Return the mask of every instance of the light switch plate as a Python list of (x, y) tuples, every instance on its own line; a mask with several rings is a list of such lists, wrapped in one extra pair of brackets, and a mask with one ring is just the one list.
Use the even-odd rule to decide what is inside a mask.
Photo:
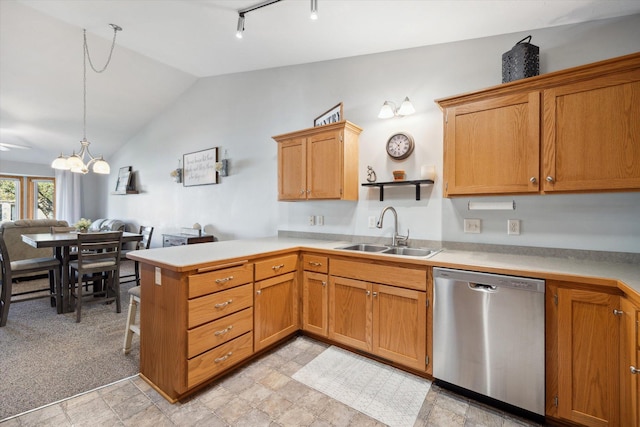
[(376, 226), (376, 217), (374, 216), (369, 216), (368, 219), (368, 228), (375, 228)]
[(464, 233), (471, 233), (476, 234), (481, 233), (481, 220), (479, 219), (464, 219)]
[(314, 215), (310, 215), (308, 218), (308, 225), (313, 226), (314, 226), (316, 222), (315, 221), (315, 217)]

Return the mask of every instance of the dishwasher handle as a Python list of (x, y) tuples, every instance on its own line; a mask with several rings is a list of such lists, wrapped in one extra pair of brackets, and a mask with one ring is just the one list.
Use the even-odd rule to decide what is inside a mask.
[(497, 292), (497, 286), (477, 283), (468, 282), (468, 286), (471, 290), (490, 293)]

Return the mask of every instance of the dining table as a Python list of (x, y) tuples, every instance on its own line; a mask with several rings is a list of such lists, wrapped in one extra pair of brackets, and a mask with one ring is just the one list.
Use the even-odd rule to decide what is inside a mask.
[[(77, 246), (78, 236), (78, 232), (71, 232), (67, 233), (48, 233), (26, 234), (21, 235), (23, 242), (35, 248), (54, 248), (55, 252), (56, 258), (60, 260), (62, 268), (62, 275), (60, 282), (62, 297), (62, 305), (57, 307), (58, 313), (70, 312), (74, 311), (73, 305), (71, 300), (70, 275), (69, 263), (71, 255), (71, 249)], [(123, 232), (122, 239), (123, 243), (142, 241), (143, 235), (141, 234), (129, 232)]]

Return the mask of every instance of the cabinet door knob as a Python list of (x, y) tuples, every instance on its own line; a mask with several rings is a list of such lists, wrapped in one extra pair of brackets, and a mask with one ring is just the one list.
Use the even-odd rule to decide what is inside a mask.
[(311, 192), (309, 188), (306, 192), (308, 193), (306, 194), (311, 194), (309, 193)]
[(256, 293), (257, 295), (261, 295), (261, 290), (257, 290)]
[(547, 176), (546, 179), (547, 182), (552, 183), (554, 180), (554, 178), (550, 176)]
[(618, 316), (622, 316), (624, 313), (624, 311), (615, 309), (614, 308), (613, 313), (614, 315)]
[(537, 178), (535, 177), (531, 177), (530, 180), (530, 182), (535, 184), (537, 182)]
[(377, 292), (373, 292), (373, 297), (377, 297), (378, 295), (378, 293)]
[(300, 192), (301, 195), (304, 195), (305, 194), (305, 190), (303, 189), (301, 189)]
[(368, 289), (366, 292), (367, 297), (368, 295), (369, 297), (371, 293)]
[(327, 282), (326, 281), (322, 281), (321, 283), (324, 288), (327, 284)]
[(640, 369), (637, 368), (633, 366), (630, 366), (630, 370), (631, 374), (638, 374), (640, 373)]

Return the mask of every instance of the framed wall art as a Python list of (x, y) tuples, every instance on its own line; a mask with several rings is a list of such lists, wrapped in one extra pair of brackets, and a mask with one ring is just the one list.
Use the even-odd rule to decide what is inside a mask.
[(344, 120), (343, 113), (343, 104), (341, 101), (340, 103), (331, 108), (321, 115), (314, 120), (314, 127), (320, 126), (324, 125), (338, 122)]
[(218, 157), (218, 147), (212, 148), (196, 152), (183, 154), (183, 186), (187, 187), (190, 186), (217, 184), (217, 177), (216, 164)]
[(128, 187), (129, 189), (129, 184), (131, 177), (131, 166), (126, 166), (119, 169), (118, 175), (115, 192), (117, 194), (126, 194)]

